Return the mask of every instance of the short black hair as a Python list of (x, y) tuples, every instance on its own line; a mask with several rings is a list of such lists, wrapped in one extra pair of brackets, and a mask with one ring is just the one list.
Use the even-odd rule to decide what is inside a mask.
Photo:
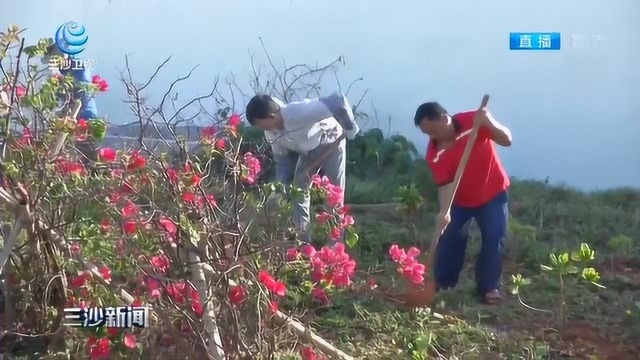
[(278, 111), (280, 107), (269, 95), (263, 94), (258, 94), (253, 97), (249, 102), (246, 107), (245, 115), (248, 121), (251, 125), (255, 125), (255, 121), (258, 119), (262, 119), (267, 118), (273, 113)]
[(426, 102), (419, 106), (415, 114), (414, 118), (415, 126), (419, 126), (424, 119), (431, 120), (436, 120), (440, 118), (448, 112), (438, 103), (436, 102)]

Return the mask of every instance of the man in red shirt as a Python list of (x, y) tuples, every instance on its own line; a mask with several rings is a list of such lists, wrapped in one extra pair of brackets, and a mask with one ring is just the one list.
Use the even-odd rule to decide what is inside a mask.
[[(510, 146), (512, 139), (510, 130), (494, 119), (486, 108), (458, 113), (452, 116), (437, 102), (428, 102), (419, 106), (415, 115), (415, 123), (430, 139), (426, 154), (426, 160), (438, 189), (440, 210), (437, 220), (441, 226), (446, 227), (440, 239), (435, 256), (435, 278), (439, 289), (453, 288), (457, 283), (464, 263), (469, 227), (473, 218), (477, 221), (482, 237), (482, 244), (475, 271), (478, 293), (484, 301), (490, 304), (500, 303), (501, 299), (499, 288), (502, 269), (502, 251), (506, 234), (508, 218), (508, 197), (507, 192), (510, 182), (497, 154), (494, 143), (503, 146)], [(453, 190), (453, 180), (470, 134), (474, 125), (479, 126), (478, 135), (471, 152), (450, 211), (448, 212), (446, 200)]]

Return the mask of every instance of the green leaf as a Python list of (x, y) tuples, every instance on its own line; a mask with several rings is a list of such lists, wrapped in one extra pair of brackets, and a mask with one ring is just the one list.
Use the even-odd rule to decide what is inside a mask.
[(575, 251), (571, 253), (571, 258), (572, 260), (577, 262), (581, 261), (580, 253), (576, 251)]
[(558, 265), (558, 259), (555, 254), (550, 254), (550, 260), (553, 267), (554, 265), (554, 267)]
[(584, 268), (582, 272), (582, 278), (587, 281), (590, 282), (597, 282), (600, 278), (600, 276), (596, 269), (589, 267), (591, 268)]
[(93, 138), (97, 140), (103, 140), (106, 134), (107, 128), (106, 124), (101, 120), (93, 120), (88, 122), (89, 124), (89, 130)]
[(531, 284), (531, 280), (528, 278), (523, 278), (522, 281), (522, 285), (529, 285)]
[(565, 270), (566, 273), (569, 274), (576, 274), (578, 272), (578, 268), (574, 266), (568, 266)]
[(23, 49), (24, 53), (28, 55), (32, 56), (34, 55), (36, 50), (37, 50), (37, 46), (33, 45), (32, 46), (28, 46)]
[(590, 248), (588, 244), (584, 243), (583, 242), (580, 246), (580, 257), (581, 261), (586, 262), (588, 262), (595, 259), (595, 251), (591, 249)]
[(359, 239), (358, 233), (357, 235), (356, 233), (349, 230), (348, 229), (345, 239), (346, 244), (351, 248), (353, 248), (357, 243)]
[(180, 225), (182, 228), (187, 234), (191, 243), (197, 247), (199, 239), (199, 235), (197, 231), (186, 217), (181, 217), (180, 221)]
[(551, 271), (554, 269), (550, 267), (545, 265), (541, 265), (541, 270), (546, 271)]
[(568, 253), (564, 253), (559, 256), (558, 257), (558, 262), (563, 265), (564, 265), (568, 264), (569, 260), (569, 255)]

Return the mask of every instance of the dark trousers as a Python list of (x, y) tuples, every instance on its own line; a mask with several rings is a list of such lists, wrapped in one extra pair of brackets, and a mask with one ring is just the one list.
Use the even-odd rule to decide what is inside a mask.
[(483, 295), (499, 287), (502, 268), (502, 255), (507, 228), (508, 216), (508, 197), (507, 192), (503, 191), (486, 204), (476, 208), (469, 208), (453, 205), (451, 211), (451, 221), (441, 237), (436, 251), (435, 276), (439, 289), (453, 288), (457, 283), (464, 264), (465, 254), (467, 246), (469, 226), (474, 218), (479, 226), (482, 238), (481, 250), (476, 265), (475, 272), (478, 294)]

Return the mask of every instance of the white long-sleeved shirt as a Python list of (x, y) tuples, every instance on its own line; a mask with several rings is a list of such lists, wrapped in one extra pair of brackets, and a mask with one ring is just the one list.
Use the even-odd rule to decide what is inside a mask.
[[(280, 155), (289, 151), (293, 151), (304, 155), (321, 144), (324, 136), (330, 141), (338, 138), (344, 133), (347, 137), (352, 139), (358, 133), (359, 129), (350, 106), (345, 96), (341, 94), (334, 94), (325, 98), (307, 99), (286, 104), (275, 98), (271, 98), (280, 106), (283, 123), (283, 129), (274, 131), (265, 131), (265, 137), (272, 147), (274, 155)], [(339, 120), (333, 115), (337, 113), (341, 115), (335, 115), (339, 117)]]
[(3, 116), (7, 114), (9, 110), (9, 103), (10, 103), (8, 94), (3, 90), (0, 90), (0, 116)]

